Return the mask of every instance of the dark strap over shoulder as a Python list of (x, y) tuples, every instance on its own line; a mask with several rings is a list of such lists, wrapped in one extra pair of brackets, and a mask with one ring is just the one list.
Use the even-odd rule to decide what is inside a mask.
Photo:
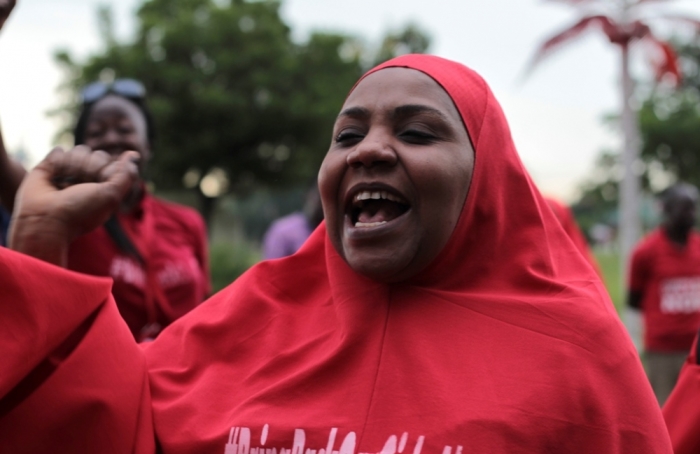
[(133, 257), (139, 261), (139, 263), (144, 264), (145, 260), (139, 252), (121, 225), (116, 215), (112, 215), (104, 225), (105, 228), (110, 237), (115, 243), (119, 249), (121, 251)]

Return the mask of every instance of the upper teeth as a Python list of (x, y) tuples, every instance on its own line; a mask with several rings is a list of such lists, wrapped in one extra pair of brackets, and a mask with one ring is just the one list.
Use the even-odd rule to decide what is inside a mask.
[(372, 199), (376, 199), (377, 200), (382, 199), (386, 199), (395, 202), (400, 203), (404, 203), (402, 199), (388, 192), (384, 191), (371, 191), (366, 190), (358, 192), (354, 197), (353, 200), (355, 202)]

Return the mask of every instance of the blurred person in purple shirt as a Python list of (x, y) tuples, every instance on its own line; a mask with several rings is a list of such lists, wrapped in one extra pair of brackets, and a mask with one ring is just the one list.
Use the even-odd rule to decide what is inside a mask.
[(284, 257), (294, 254), (302, 245), (321, 221), (323, 218), (323, 214), (318, 189), (315, 183), (307, 193), (302, 211), (295, 212), (274, 221), (268, 229), (263, 238), (263, 259), (272, 259)]

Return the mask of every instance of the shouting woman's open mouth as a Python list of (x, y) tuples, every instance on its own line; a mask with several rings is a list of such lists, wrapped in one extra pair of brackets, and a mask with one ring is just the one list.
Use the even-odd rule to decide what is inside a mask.
[(382, 187), (364, 187), (351, 191), (351, 196), (346, 206), (346, 215), (349, 219), (351, 226), (360, 229), (366, 229), (378, 227), (390, 223), (403, 215), (410, 210), (411, 207), (408, 201), (394, 190)]

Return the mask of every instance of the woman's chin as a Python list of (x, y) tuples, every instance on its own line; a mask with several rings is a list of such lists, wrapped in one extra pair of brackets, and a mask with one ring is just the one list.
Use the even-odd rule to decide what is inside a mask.
[(395, 257), (388, 257), (354, 257), (346, 258), (347, 263), (355, 272), (375, 281), (385, 283), (393, 283), (401, 281), (411, 277), (407, 271), (408, 263), (404, 260), (399, 260)]

